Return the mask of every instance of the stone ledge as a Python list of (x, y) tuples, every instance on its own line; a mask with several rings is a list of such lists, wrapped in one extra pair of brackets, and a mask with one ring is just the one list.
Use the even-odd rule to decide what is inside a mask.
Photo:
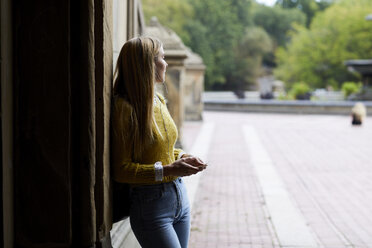
[[(347, 115), (351, 115), (351, 109), (356, 102), (346, 101), (334, 101), (330, 102), (320, 101), (289, 101), (267, 100), (254, 101), (244, 100), (204, 100), (204, 110), (221, 111), (253, 112), (272, 113), (304, 114), (324, 114)], [(364, 101), (363, 103), (367, 109), (367, 113), (372, 113), (372, 101)]]
[(140, 246), (134, 235), (129, 222), (129, 218), (114, 224), (112, 229), (110, 233), (111, 235), (112, 244), (113, 248), (129, 247), (134, 248), (140, 248)]

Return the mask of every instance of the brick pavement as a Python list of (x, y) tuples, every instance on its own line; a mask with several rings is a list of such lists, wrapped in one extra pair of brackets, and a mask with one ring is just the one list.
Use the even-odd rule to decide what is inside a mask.
[[(372, 198), (372, 161), (371, 157), (372, 137), (372, 118), (368, 118), (366, 123), (361, 127), (352, 127), (348, 116), (284, 115), (240, 113), (205, 112), (203, 121), (215, 123), (215, 129), (208, 154), (210, 167), (201, 177), (192, 212), (192, 229), (189, 248), (206, 247), (281, 247), (270, 217), (270, 213), (266, 207), (262, 190), (253, 167), (248, 149), (243, 137), (242, 128), (245, 124), (254, 127), (271, 158), (275, 167), (295, 205), (299, 210), (318, 242), (318, 247), (327, 247), (331, 248), (352, 247), (364, 248), (372, 247), (372, 224), (371, 220)], [(191, 146), (200, 123), (187, 121), (184, 126), (183, 134), (186, 148)]]

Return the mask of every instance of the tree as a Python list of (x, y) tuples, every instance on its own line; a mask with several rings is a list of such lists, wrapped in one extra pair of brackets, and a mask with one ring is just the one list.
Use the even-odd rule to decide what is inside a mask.
[(296, 8), (302, 11), (306, 16), (306, 24), (308, 28), (313, 18), (317, 12), (323, 10), (332, 4), (333, 0), (322, 0), (318, 1), (314, 0), (276, 0), (276, 5), (280, 6), (285, 9), (291, 9)]
[(263, 28), (270, 36), (273, 42), (273, 49), (269, 52), (264, 54), (263, 62), (266, 66), (275, 67), (276, 65), (275, 60), (275, 56), (274, 51), (280, 46), (286, 46), (290, 39), (289, 31), (293, 30), (292, 26), (295, 22), (300, 25), (305, 25), (306, 20), (306, 16), (300, 10), (296, 9), (285, 9), (279, 6), (270, 7), (260, 4), (256, 4), (252, 11), (253, 19), (255, 25)]
[(144, 15), (147, 23), (154, 15), (158, 18), (159, 22), (176, 32), (184, 42), (189, 42), (189, 33), (184, 29), (189, 20), (193, 19), (193, 7), (185, 0), (142, 0), (143, 6)]
[[(143, 6), (146, 18), (147, 20), (152, 16), (157, 16), (162, 24), (169, 27), (179, 34), (184, 43), (201, 56), (206, 65), (205, 88), (217, 90), (220, 89), (228, 90), (235, 89), (245, 89), (247, 85), (252, 84), (259, 73), (261, 68), (262, 57), (265, 51), (272, 51), (272, 43), (270, 38), (264, 30), (260, 28), (254, 28), (252, 19), (251, 8), (251, 0), (143, 0)], [(288, 12), (296, 12), (301, 13), (295, 10), (288, 10)], [(253, 49), (258, 49), (255, 53)], [(263, 49), (262, 46), (268, 46)]]
[(211, 87), (211, 81), (223, 82), (224, 80), (222, 73), (217, 74), (213, 74), (215, 66), (214, 54), (212, 50), (212, 47), (208, 38), (208, 31), (206, 27), (197, 20), (191, 20), (185, 25), (185, 30), (190, 34), (190, 38), (186, 45), (190, 46), (192, 50), (200, 55), (203, 59), (203, 61), (206, 66), (206, 77), (205, 81), (207, 89)]
[(335, 3), (323, 12), (316, 15), (309, 29), (300, 26), (296, 26), (296, 30), (291, 34), (291, 42), (286, 49), (282, 48), (276, 53), (278, 60), (278, 67), (274, 72), (279, 79), (286, 81), (289, 85), (295, 82), (304, 81), (314, 88), (316, 87), (320, 88), (329, 85), (339, 87), (343, 81), (358, 81), (358, 76), (349, 72), (344, 64), (344, 60), (355, 59), (368, 59), (372, 57), (372, 23), (365, 20), (365, 16), (371, 12), (370, 8), (372, 0), (342, 0)]
[(268, 34), (270, 35), (274, 42), (275, 47), (280, 46), (285, 46), (289, 39), (288, 31), (292, 30), (292, 24), (296, 23), (300, 25), (305, 25), (306, 18), (304, 14), (300, 10), (296, 9), (284, 9), (279, 6), (270, 7), (263, 5), (257, 5), (253, 10), (253, 18), (254, 24), (265, 29)]
[(237, 44), (243, 35), (245, 27), (251, 24), (251, 15), (249, 14), (250, 4), (250, 0), (188, 0), (190, 4), (194, 7), (194, 18), (186, 28), (190, 36), (190, 42), (186, 42), (193, 50), (201, 55), (207, 67), (205, 80), (207, 89), (222, 87), (227, 83), (227, 75), (234, 69), (235, 65), (234, 50)]
[(235, 64), (234, 70), (227, 74), (227, 80), (229, 89), (237, 91), (242, 91), (246, 90), (251, 86), (256, 84), (256, 78), (260, 75), (263, 55), (268, 52), (272, 51), (272, 41), (270, 37), (265, 30), (259, 27), (252, 26), (247, 28), (244, 35), (236, 47), (234, 51), (235, 55)]

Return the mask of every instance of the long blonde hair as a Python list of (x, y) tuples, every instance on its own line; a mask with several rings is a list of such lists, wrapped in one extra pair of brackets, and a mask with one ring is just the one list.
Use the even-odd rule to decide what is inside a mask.
[(132, 134), (133, 142), (133, 154), (135, 158), (140, 157), (144, 147), (153, 140), (153, 133), (152, 129), (153, 121), (153, 116), (154, 88), (156, 69), (155, 61), (163, 44), (158, 39), (147, 37), (138, 37), (130, 40), (125, 43), (121, 50), (118, 58), (114, 76), (114, 94), (125, 99), (133, 108), (133, 112), (130, 120), (131, 126), (131, 130), (126, 130)]

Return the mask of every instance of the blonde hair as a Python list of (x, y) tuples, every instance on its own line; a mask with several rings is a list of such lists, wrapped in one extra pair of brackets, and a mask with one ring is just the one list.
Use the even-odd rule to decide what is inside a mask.
[(154, 88), (156, 69), (155, 61), (163, 44), (157, 39), (149, 37), (138, 37), (130, 40), (125, 43), (122, 48), (119, 55), (114, 75), (114, 94), (125, 99), (133, 108), (133, 112), (130, 119), (130, 130), (125, 131), (132, 133), (133, 143), (133, 154), (135, 158), (140, 157), (144, 147), (153, 140), (153, 133), (152, 129), (153, 123), (153, 106), (155, 89)]

